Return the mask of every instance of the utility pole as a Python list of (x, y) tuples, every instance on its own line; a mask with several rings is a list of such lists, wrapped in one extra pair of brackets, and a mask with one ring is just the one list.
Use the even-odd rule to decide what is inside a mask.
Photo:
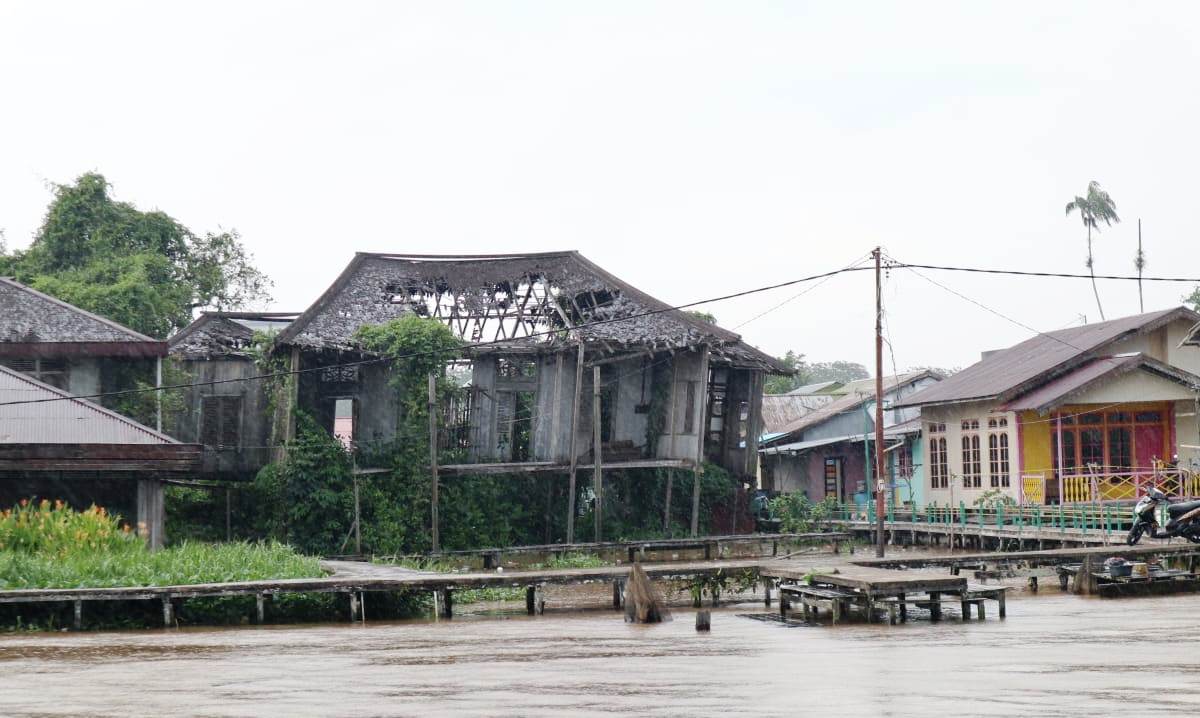
[(884, 519), (885, 505), (884, 457), (883, 448), (884, 434), (883, 411), (884, 394), (883, 389), (882, 278), (881, 265), (881, 250), (877, 246), (872, 253), (875, 263), (876, 313), (875, 336), (875, 374), (876, 378), (875, 433), (876, 519), (877, 542), (876, 557), (885, 557), (885, 523)]

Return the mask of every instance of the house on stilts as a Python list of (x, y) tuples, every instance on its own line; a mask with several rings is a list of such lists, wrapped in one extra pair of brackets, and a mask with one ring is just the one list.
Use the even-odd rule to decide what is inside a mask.
[[(458, 458), (435, 468), (440, 478), (457, 475), (553, 473), (595, 482), (593, 493), (602, 497), (600, 477), (610, 471), (645, 468), (699, 472), (705, 461), (715, 463), (749, 486), (755, 481), (764, 375), (790, 373), (778, 360), (744, 343), (737, 334), (669, 306), (607, 272), (576, 252), (465, 256), (358, 253), (331, 286), (303, 314), (278, 318), (286, 324), (274, 338), (272, 352), (295, 376), (288, 402), (356, 449), (395, 441), (401, 408), (389, 384), (390, 368), (356, 342), (358, 329), (413, 315), (442, 321), (465, 345), (448, 371), (461, 387), (448, 404), (438, 407), (438, 449)], [(189, 352), (196, 363), (215, 356), (217, 344), (200, 330), (173, 342), (173, 353)], [(295, 431), (295, 423), (287, 420), (273, 443), (284, 443)], [(698, 494), (693, 490), (691, 528), (697, 529)], [(567, 541), (575, 540), (573, 506), (567, 524)], [(243, 392), (262, 391), (246, 381)], [(403, 439), (429, 443), (429, 437)]]

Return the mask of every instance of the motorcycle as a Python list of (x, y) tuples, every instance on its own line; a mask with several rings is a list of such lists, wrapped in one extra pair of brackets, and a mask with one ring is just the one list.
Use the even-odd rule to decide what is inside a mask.
[[(1170, 503), (1165, 493), (1152, 486), (1136, 504), (1133, 510), (1133, 524), (1126, 539), (1127, 546), (1137, 545), (1144, 533), (1149, 532), (1150, 538), (1162, 539), (1180, 536), (1191, 542), (1200, 544), (1200, 500), (1186, 502)], [(1157, 518), (1157, 508), (1162, 503), (1167, 503), (1168, 522), (1165, 528), (1160, 530)]]

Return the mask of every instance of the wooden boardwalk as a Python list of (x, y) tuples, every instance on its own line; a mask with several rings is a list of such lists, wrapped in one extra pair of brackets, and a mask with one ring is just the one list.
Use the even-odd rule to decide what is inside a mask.
[(722, 558), (727, 548), (748, 544), (772, 546), (770, 556), (776, 556), (781, 544), (812, 542), (831, 544), (834, 554), (839, 552), (841, 543), (853, 538), (852, 533), (840, 531), (766, 534), (742, 534), (649, 540), (551, 544), (449, 551), (409, 556), (404, 558), (440, 559), (445, 558), (481, 558), (485, 569), (498, 567), (506, 556), (531, 555), (559, 556), (576, 553), (618, 553), (630, 562), (645, 561), (655, 553), (671, 551), (703, 550), (705, 560)]
[[(1082, 546), (1099, 545), (1105, 546), (1123, 544), (1127, 532), (1115, 526), (1065, 527), (983, 523), (933, 523), (902, 521), (886, 521), (885, 532), (889, 543), (983, 549), (1015, 546), (1019, 548), (1076, 545)], [(873, 542), (876, 529), (875, 524), (864, 521), (826, 521), (828, 528), (845, 530), (860, 538)]]
[[(74, 603), (75, 627), (79, 627), (84, 602), (146, 600), (162, 602), (164, 625), (173, 626), (176, 602), (192, 598), (255, 596), (257, 621), (264, 621), (264, 600), (276, 595), (306, 593), (338, 593), (346, 595), (350, 620), (360, 620), (362, 594), (374, 592), (432, 592), (437, 598), (439, 616), (451, 616), (454, 590), (496, 587), (525, 587), (527, 609), (532, 613), (541, 608), (540, 592), (544, 586), (598, 583), (613, 583), (614, 602), (619, 605), (621, 585), (629, 573), (629, 566), (543, 570), (458, 573), (433, 573), (380, 565), (349, 566), (339, 561), (324, 564), (335, 574), (324, 578), (298, 579), (144, 587), (0, 590), (0, 603)], [(688, 580), (736, 575), (748, 571), (756, 576), (762, 559), (752, 559), (645, 565), (646, 573), (655, 580)]]
[(850, 561), (857, 566), (881, 569), (899, 569), (944, 567), (952, 570), (966, 566), (996, 567), (1020, 564), (1027, 567), (1052, 566), (1068, 563), (1078, 563), (1089, 557), (1100, 562), (1111, 556), (1120, 556), (1128, 558), (1143, 557), (1179, 557), (1200, 556), (1200, 545), (1185, 543), (1162, 543), (1144, 539), (1141, 545), (1133, 547), (1122, 545), (1077, 547), (1036, 550), (997, 552), (958, 553), (938, 556), (907, 556), (891, 558), (877, 558), (855, 557)]

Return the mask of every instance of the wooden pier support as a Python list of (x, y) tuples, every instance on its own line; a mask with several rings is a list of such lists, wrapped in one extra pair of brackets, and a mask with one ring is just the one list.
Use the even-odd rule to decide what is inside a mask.
[(711, 615), (710, 611), (698, 611), (696, 614), (696, 630), (706, 632), (711, 630)]
[(257, 624), (261, 625), (265, 623), (265, 595), (261, 593), (255, 595), (256, 603), (256, 620)]
[(169, 596), (164, 596), (162, 599), (162, 608), (164, 627), (169, 628), (173, 626), (174, 622), (174, 611), (172, 598)]
[(82, 624), (82, 607), (83, 603), (80, 599), (73, 602), (73, 626), (74, 630), (81, 630)]
[(623, 605), (623, 589), (621, 580), (614, 580), (612, 586), (612, 602), (613, 610), (621, 610)]
[(349, 619), (352, 623), (358, 620), (359, 608), (359, 598), (357, 593), (353, 592), (348, 592), (349, 604)]
[(453, 612), (453, 590), (448, 588), (439, 589), (439, 617), (444, 618), (452, 618)]
[(535, 586), (527, 586), (525, 596), (526, 610), (528, 615), (535, 615), (536, 609), (536, 602), (537, 592)]

